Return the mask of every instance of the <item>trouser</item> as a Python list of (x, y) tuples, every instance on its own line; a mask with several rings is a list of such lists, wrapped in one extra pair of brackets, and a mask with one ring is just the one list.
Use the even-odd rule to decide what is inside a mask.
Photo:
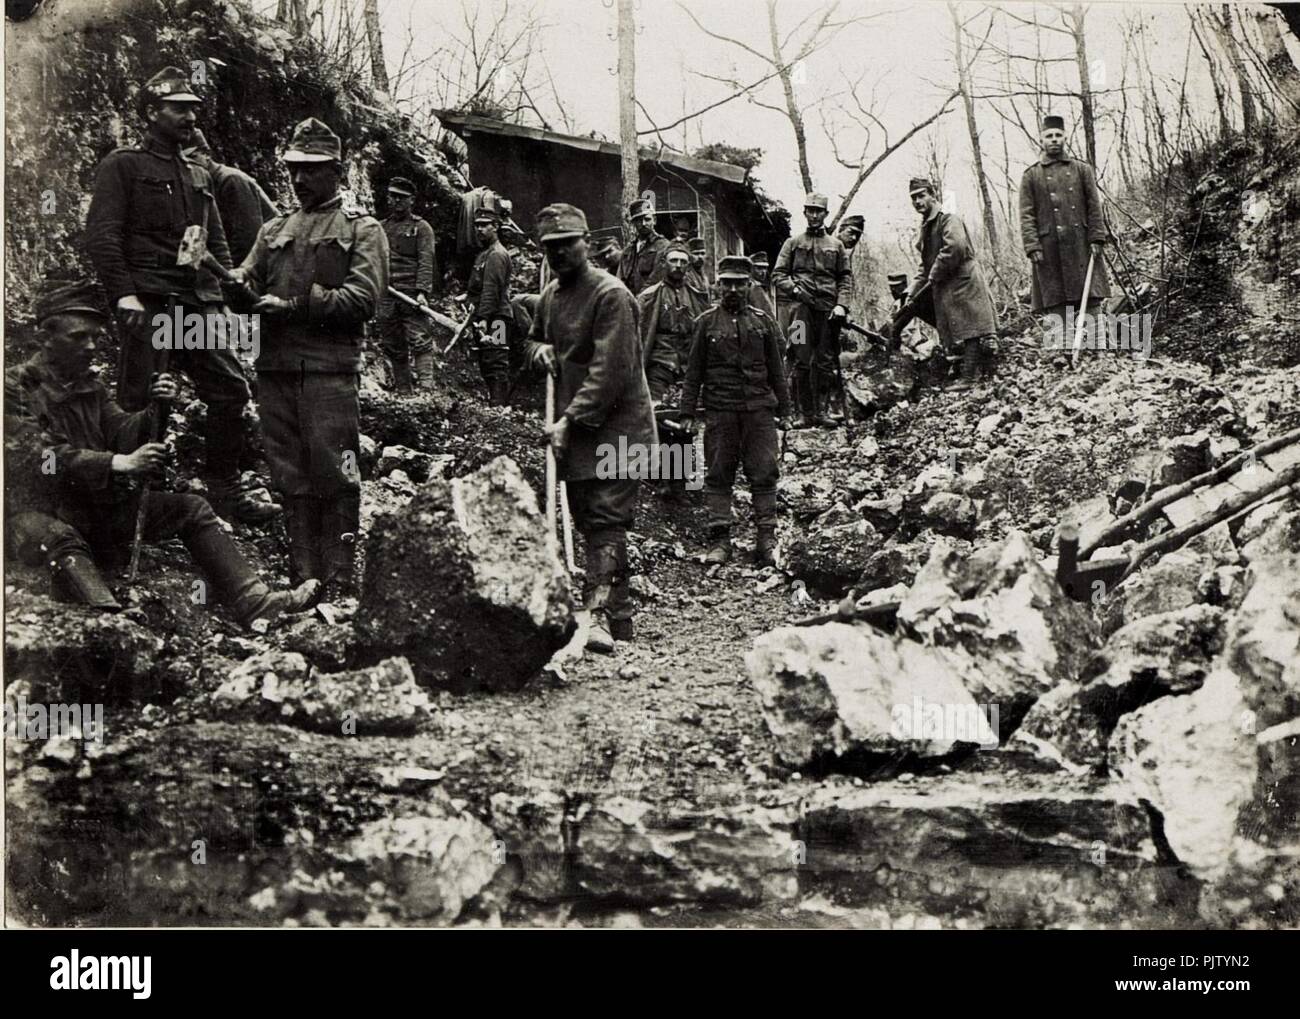
[(291, 575), (295, 582), (313, 578), (326, 581), (340, 575), (345, 583), (350, 575), (354, 550), (360, 527), (359, 416), (358, 375), (342, 373), (259, 372), (259, 406), (265, 452), (275, 490), (282, 496), (288, 516)]
[(634, 524), (638, 487), (637, 480), (617, 479), (582, 479), (567, 481), (566, 488), (574, 525), (583, 537), (586, 548), (587, 569), (584, 584), (584, 601), (588, 601), (599, 586), (609, 586), (606, 614), (610, 619), (631, 620), (634, 613), (630, 592), (628, 565), (627, 532)]
[[(37, 511), (17, 514), (9, 520), (10, 539), (16, 556), (34, 567), (73, 553), (91, 554), (111, 569), (126, 563), (134, 533), (138, 499), (128, 499), (108, 505), (60, 505), (57, 518)], [(142, 540), (151, 544), (178, 537), (221, 600), (237, 602), (261, 583), (231, 538), (225, 532), (207, 500), (198, 495), (150, 491), (146, 505)]]
[(405, 366), (413, 355), (431, 352), (433, 348), (433, 339), (426, 316), (393, 297), (385, 296), (380, 299), (378, 313), (381, 350), (397, 366)]
[[(144, 325), (132, 328), (119, 319), (120, 338), (117, 392), (118, 404), (132, 413), (148, 406), (151, 378), (160, 368), (163, 353), (168, 355), (168, 371), (182, 371), (193, 381), (199, 397), (207, 406), (204, 432), (206, 477), (229, 483), (237, 478), (243, 446), (243, 411), (250, 398), (248, 381), (233, 349), (173, 350), (166, 352), (155, 349), (152, 341), (156, 328), (152, 321), (157, 314), (168, 314), (167, 300), (162, 295), (138, 295), (146, 311)], [(180, 302), (183, 312), (204, 315), (218, 310), (220, 305)]]
[(650, 353), (645, 366), (645, 373), (652, 401), (663, 402), (673, 386), (683, 378), (691, 337), (687, 335), (660, 333), (653, 338)]
[(732, 492), (738, 466), (743, 465), (752, 493), (755, 524), (759, 527), (774, 526), (776, 521), (776, 486), (779, 474), (778, 457), (778, 436), (772, 408), (762, 408), (755, 410), (725, 411), (706, 410), (705, 452), (707, 467), (705, 479), (706, 502), (711, 530), (729, 529), (732, 522)]
[(821, 412), (821, 402), (832, 389), (838, 376), (836, 360), (839, 354), (840, 322), (831, 320), (829, 312), (821, 312), (799, 303), (787, 306), (785, 333), (788, 341), (792, 381), (802, 413), (806, 416), (815, 416)]
[(512, 361), (518, 364), (521, 359), (513, 353), (521, 346), (516, 337), (516, 332), (512, 320), (500, 318), (484, 324), (479, 334), (477, 350), (477, 359), (481, 376), (491, 392), (497, 386), (508, 386)]

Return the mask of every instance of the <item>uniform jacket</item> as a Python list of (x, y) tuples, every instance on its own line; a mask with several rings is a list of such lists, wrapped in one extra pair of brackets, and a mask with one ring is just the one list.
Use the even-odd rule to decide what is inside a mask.
[(241, 267), (246, 282), (257, 293), (304, 300), (301, 312), (288, 316), (263, 316), (258, 371), (360, 372), (362, 327), (373, 315), (387, 284), (389, 246), (379, 222), (359, 210), (343, 208), (339, 195), (318, 208), (277, 217), (263, 226), (254, 246)]
[(711, 303), (711, 285), (704, 270), (690, 266), (686, 272), (686, 284), (696, 290), (706, 303)]
[(839, 239), (822, 231), (815, 235), (806, 231), (785, 241), (778, 255), (771, 273), (771, 279), (777, 294), (778, 304), (792, 302), (807, 303), (796, 295), (795, 282), (802, 283), (805, 291), (811, 291), (821, 310), (829, 312), (836, 304), (847, 307), (851, 291), (852, 276), (848, 255)]
[(647, 243), (638, 238), (624, 248), (620, 260), (618, 276), (633, 294), (638, 294), (646, 287), (662, 280), (666, 272), (666, 255), (670, 241), (661, 235), (655, 233)]
[(775, 318), (749, 304), (734, 314), (719, 304), (712, 307), (698, 318), (687, 364), (681, 406), (683, 414), (695, 415), (702, 392), (705, 409), (710, 411), (774, 409), (779, 417), (790, 414), (790, 402), (781, 350), (781, 336)]
[(512, 260), (507, 250), (498, 240), (480, 252), (476, 259), (468, 282), (467, 293), (473, 303), (475, 319), (484, 322), (499, 320), (512, 321), (514, 316), (510, 295), (510, 285), (512, 273)]
[(750, 284), (746, 299), (748, 304), (759, 309), (776, 320), (776, 311), (767, 288), (755, 281)]
[(695, 320), (709, 307), (705, 298), (685, 283), (680, 288), (673, 288), (665, 281), (651, 285), (636, 296), (640, 311), (640, 329), (643, 365), (649, 363), (657, 337), (664, 333), (682, 337), (681, 348), (685, 349), (693, 332)]
[[(42, 354), (5, 371), (6, 507), (10, 513), (33, 509), (54, 514), (62, 503), (110, 505), (128, 498), (131, 488), (122, 476), (111, 473), (113, 454), (132, 452), (147, 441), (151, 416), (148, 409), (129, 414), (112, 401), (106, 388), (92, 375), (67, 385), (58, 382)], [(49, 461), (45, 450), (53, 452), (53, 474), (41, 470)]]
[(563, 286), (555, 279), (544, 288), (526, 349), (530, 358), (539, 344), (552, 344), (560, 368), (556, 394), (556, 411), (572, 420), (570, 444), (560, 468), (566, 480), (595, 479), (600, 446), (609, 443), (616, 449), (621, 436), (627, 444), (643, 444), (648, 451), (658, 440), (651, 400), (642, 365), (637, 304), (630, 292), (617, 278), (589, 264), (577, 278)]
[(381, 222), (387, 239), (389, 255), (389, 285), (402, 292), (412, 295), (422, 293), (429, 297), (433, 292), (435, 278), (434, 233), (428, 222), (416, 215), (401, 219), (390, 217)]
[(109, 154), (99, 165), (85, 228), (85, 246), (111, 306), (126, 295), (175, 293), (190, 300), (221, 301), (221, 289), (211, 273), (175, 265), (179, 246), (187, 225), (207, 226), (207, 247), (224, 267), (231, 268), (231, 259), (210, 173), (201, 167), (185, 160), (177, 147), (167, 147), (149, 133), (138, 146), (120, 148)]
[(920, 270), (910, 292), (913, 296), (928, 279), (931, 284), (932, 315), (925, 303), (919, 316), (936, 327), (943, 342), (949, 346), (973, 337), (995, 333), (997, 328), (996, 315), (988, 286), (974, 256), (974, 250), (964, 223), (956, 215), (937, 210), (922, 224), (916, 245), (920, 258)]
[(278, 215), (280, 211), (255, 179), (238, 168), (214, 162), (210, 171), (214, 185), (216, 201), (221, 217), (233, 265), (239, 265), (251, 249), (262, 224)]
[[(1033, 267), (1031, 293), (1033, 310), (1038, 311), (1065, 303), (1078, 304), (1086, 278), (1091, 243), (1107, 241), (1108, 236), (1094, 170), (1087, 162), (1071, 158), (1051, 159), (1045, 155), (1025, 171), (1020, 186), (1019, 201), (1022, 242), (1027, 256), (1041, 250), (1044, 259)], [(1110, 293), (1104, 261), (1095, 261), (1089, 293), (1091, 297), (1107, 297)]]

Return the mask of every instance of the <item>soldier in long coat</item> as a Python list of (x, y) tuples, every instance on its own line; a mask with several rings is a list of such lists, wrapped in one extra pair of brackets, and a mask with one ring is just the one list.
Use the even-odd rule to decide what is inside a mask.
[(1089, 257), (1093, 256), (1093, 273), (1089, 290), (1089, 310), (1110, 292), (1102, 251), (1108, 236), (1094, 169), (1087, 162), (1064, 155), (1064, 120), (1058, 116), (1046, 116), (1043, 123), (1042, 156), (1023, 173), (1019, 195), (1020, 221), (1023, 246), (1033, 264), (1031, 294), (1033, 311), (1064, 316), (1068, 306), (1077, 312), (1086, 279)]

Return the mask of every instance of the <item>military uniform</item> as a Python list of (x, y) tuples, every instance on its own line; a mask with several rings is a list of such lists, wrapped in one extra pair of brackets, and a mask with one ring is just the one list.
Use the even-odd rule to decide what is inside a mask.
[[(153, 348), (154, 316), (168, 312), (169, 295), (184, 311), (204, 315), (221, 310), (222, 293), (212, 273), (176, 264), (183, 235), (190, 226), (207, 230), (207, 248), (226, 269), (232, 265), (210, 173), (184, 159), (178, 146), (163, 141), (151, 131), (138, 145), (116, 149), (99, 164), (85, 229), (85, 246), (112, 308), (120, 298), (135, 295), (146, 310), (141, 323), (133, 325), (121, 317), (117, 397), (127, 411), (146, 407), (151, 378), (159, 369), (162, 352)], [(208, 409), (204, 428), (206, 480), (221, 512), (233, 509), (243, 442), (243, 411), (250, 398), (250, 389), (233, 348), (170, 351), (170, 368), (188, 374)], [(152, 78), (147, 87), (156, 98), (195, 103), (181, 72), (170, 67)]]
[[(266, 224), (240, 270), (253, 292), (292, 301), (289, 314), (263, 315), (263, 341), (257, 363), (261, 427), (274, 487), (288, 500), (291, 578), (335, 580), (346, 590), (351, 574), (353, 547), (360, 527), (359, 424), (358, 390), (364, 324), (372, 317), (387, 284), (389, 250), (381, 224), (360, 210), (345, 208), (338, 194), (314, 208), (279, 217)], [(339, 159), (339, 140), (324, 124), (311, 118), (298, 125), (286, 162), (305, 155)]]
[[(599, 466), (609, 461), (606, 451), (639, 446), (650, 452), (655, 448), (656, 430), (649, 391), (642, 368), (637, 302), (627, 288), (611, 275), (587, 263), (574, 280), (552, 280), (543, 291), (527, 346), (530, 361), (536, 359), (540, 346), (552, 345), (559, 369), (556, 387), (556, 411), (571, 422), (569, 445), (558, 467), (566, 482), (573, 519), (587, 546), (586, 603), (591, 606), (602, 588), (609, 591), (604, 610), (616, 637), (621, 633), (630, 634), (633, 610), (628, 583), (627, 532), (634, 522), (639, 480), (625, 476), (603, 477)], [(538, 233), (543, 242), (586, 234), (586, 216), (573, 206), (561, 204), (544, 208), (538, 215)]]
[[(638, 236), (623, 249), (620, 259), (618, 277), (635, 296), (647, 287), (662, 280), (666, 272), (666, 256), (670, 241), (658, 233), (652, 233), (649, 239), (643, 240)], [(646, 215), (653, 215), (653, 208), (646, 200), (636, 200), (629, 206), (629, 218), (633, 220)]]
[(712, 288), (705, 265), (706, 253), (705, 239), (697, 237), (689, 240), (687, 244), (691, 259), (691, 263), (687, 270), (686, 277), (686, 284), (699, 293), (703, 299), (706, 305), (712, 301)]
[[(1107, 242), (1109, 234), (1104, 220), (1100, 195), (1093, 167), (1085, 161), (1067, 157), (1051, 158), (1045, 154), (1025, 171), (1020, 185), (1019, 202), (1022, 241), (1027, 257), (1041, 251), (1043, 260), (1032, 264), (1031, 302), (1034, 311), (1064, 314), (1066, 306), (1077, 308), (1087, 276), (1091, 244)], [(1108, 297), (1110, 292), (1104, 260), (1094, 259), (1088, 302)]]
[[(806, 231), (784, 241), (772, 272), (772, 282), (776, 291), (779, 322), (788, 343), (801, 410), (806, 418), (819, 418), (822, 413), (821, 403), (837, 376), (835, 360), (838, 356), (839, 323), (831, 318), (831, 312), (836, 305), (847, 307), (851, 292), (852, 276), (847, 253), (839, 240), (821, 229)], [(809, 195), (804, 205), (814, 203), (826, 208), (824, 196)]]
[(513, 264), (509, 253), (498, 239), (482, 250), (476, 258), (466, 291), (473, 306), (472, 314), (480, 328), (478, 359), (480, 371), (494, 405), (504, 405), (509, 386), (510, 350), (516, 346), (514, 313), (510, 293)]
[(705, 298), (685, 283), (674, 286), (666, 280), (648, 287), (637, 296), (640, 312), (641, 338), (644, 369), (652, 401), (661, 403), (673, 385), (682, 378), (696, 318), (708, 308)]
[(206, 169), (212, 179), (215, 197), (230, 253), (231, 263), (236, 266), (241, 264), (254, 242), (262, 224), (280, 213), (278, 208), (254, 178), (236, 167), (214, 161), (204, 133), (196, 128), (193, 132), (193, 144), (182, 150), (187, 159)]
[[(378, 319), (382, 350), (394, 367), (396, 389), (404, 392), (410, 385), (410, 359), (415, 357), (420, 386), (431, 385), (433, 339), (426, 315), (383, 291), (380, 296)], [(381, 222), (389, 250), (389, 286), (411, 297), (433, 295), (436, 276), (434, 232), (426, 220), (414, 215), (399, 217), (391, 215)], [(389, 185), (390, 194), (414, 194), (414, 186), (404, 178), (394, 178)]]
[[(715, 304), (697, 320), (687, 367), (681, 407), (683, 415), (694, 416), (702, 399), (705, 412), (706, 497), (711, 538), (725, 541), (732, 525), (732, 491), (738, 466), (743, 465), (751, 488), (755, 526), (770, 546), (776, 523), (776, 484), (779, 476), (776, 418), (790, 414), (790, 403), (781, 351), (780, 331), (775, 319), (754, 305), (744, 304), (736, 311)], [(749, 259), (741, 255), (724, 258), (720, 281), (730, 273), (750, 275)]]
[[(62, 377), (43, 353), (5, 371), (5, 436), (27, 444), (51, 470), (14, 472), (15, 461), (7, 456), (6, 491), (8, 534), (14, 554), (29, 565), (50, 567), (57, 583), (77, 600), (104, 609), (120, 608), (95, 568), (92, 555), (111, 567), (123, 564), (134, 533), (141, 488), (113, 470), (115, 454), (129, 454), (151, 440), (152, 415), (146, 410), (129, 413), (113, 402), (104, 386), (90, 375), (70, 379)], [(215, 590), (242, 623), (266, 616), (273, 602), (287, 597), (271, 593), (226, 534), (208, 502), (198, 495), (150, 491), (145, 509), (142, 540), (152, 543), (179, 537)], [(47, 316), (68, 311), (88, 311), (77, 284), (67, 284), (45, 302)]]

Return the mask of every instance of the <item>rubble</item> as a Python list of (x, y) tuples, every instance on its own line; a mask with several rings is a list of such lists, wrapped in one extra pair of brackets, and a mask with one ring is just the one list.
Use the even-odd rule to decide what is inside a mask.
[(565, 645), (576, 627), (567, 575), (551, 544), (535, 496), (510, 458), (500, 457), (473, 474), (448, 481), (436, 480), (421, 487), (405, 508), (379, 517), (366, 545), (367, 567), (356, 617), (353, 665), (365, 664), (398, 654), (408, 658), (420, 683), (463, 691), (481, 688), (496, 690), (517, 689), (538, 673), (553, 653)]

